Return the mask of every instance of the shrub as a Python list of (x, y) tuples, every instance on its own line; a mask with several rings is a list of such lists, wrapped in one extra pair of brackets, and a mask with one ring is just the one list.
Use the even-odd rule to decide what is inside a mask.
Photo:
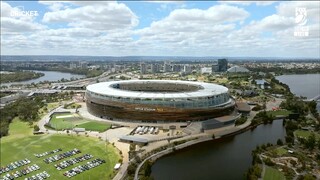
[(34, 131), (39, 131), (40, 129), (38, 125), (35, 125), (34, 127)]

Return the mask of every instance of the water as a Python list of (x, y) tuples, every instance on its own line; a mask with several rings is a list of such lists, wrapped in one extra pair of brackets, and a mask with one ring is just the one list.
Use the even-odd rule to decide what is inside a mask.
[(41, 77), (36, 79), (33, 79), (25, 81), (9, 83), (4, 83), (0, 85), (3, 86), (9, 86), (15, 84), (26, 84), (37, 83), (45, 81), (51, 81), (49, 82), (61, 80), (63, 78), (69, 80), (72, 78), (78, 78), (78, 79), (86, 77), (84, 76), (86, 75), (81, 75), (69, 73), (53, 71), (38, 71), (34, 70), (34, 72), (43, 73), (44, 73), (44, 76)]
[(320, 74), (302, 74), (300, 75), (286, 75), (278, 76), (275, 78), (279, 80), (279, 81), (288, 85), (292, 93), (293, 93), (299, 96), (304, 96), (308, 98), (312, 98), (320, 94)]
[(152, 167), (152, 176), (157, 180), (177, 179), (190, 180), (195, 180), (218, 179), (229, 180), (243, 179), (243, 175), (251, 165), (252, 158), (251, 155), (252, 150), (258, 145), (269, 143), (275, 144), (278, 139), (280, 138), (284, 140), (285, 134), (285, 130), (282, 125), (282, 120), (273, 121), (273, 124), (263, 125), (258, 126), (257, 128), (251, 131), (250, 130), (236, 136), (225, 138), (215, 141), (211, 141), (195, 145), (168, 155), (157, 160)]
[[(309, 99), (314, 97), (320, 94), (320, 74), (302, 74), (300, 75), (287, 75), (277, 76), (276, 78), (283, 83), (287, 84), (289, 87), (292, 93), (296, 94), (295, 95), (307, 97)], [(318, 101), (317, 109), (320, 113), (320, 104)]]

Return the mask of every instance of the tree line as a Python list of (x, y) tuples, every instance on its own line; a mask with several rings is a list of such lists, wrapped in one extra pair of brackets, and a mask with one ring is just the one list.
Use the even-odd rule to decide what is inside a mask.
[(16, 82), (28, 80), (33, 79), (39, 78), (40, 77), (45, 75), (42, 73), (38, 73), (30, 71), (16, 71), (18, 72), (14, 72), (6, 74), (1, 74), (0, 82), (3, 83), (12, 82)]

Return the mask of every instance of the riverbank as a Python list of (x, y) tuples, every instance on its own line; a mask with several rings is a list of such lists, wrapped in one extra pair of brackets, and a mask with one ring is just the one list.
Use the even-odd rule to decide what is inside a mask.
[[(45, 82), (52, 82), (64, 80), (73, 80), (80, 79), (85, 77), (84, 75), (80, 75), (68, 73), (64, 73), (55, 71), (41, 71), (33, 70), (32, 72), (43, 74), (43, 76), (39, 77), (38, 78), (24, 81), (7, 83), (1, 83), (1, 86), (21, 85), (36, 83)], [(26, 72), (30, 72), (28, 71), (23, 71)]]
[(39, 78), (45, 75), (46, 74), (38, 72), (30, 71), (15, 71), (13, 72), (1, 73), (0, 83), (3, 84), (3, 83), (18, 82), (25, 81)]

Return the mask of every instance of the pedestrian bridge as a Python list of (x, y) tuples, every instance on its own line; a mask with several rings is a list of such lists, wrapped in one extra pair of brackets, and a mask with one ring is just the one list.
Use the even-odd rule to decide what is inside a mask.
[(320, 101), (320, 94), (310, 99), (303, 100), (308, 102), (313, 101)]

